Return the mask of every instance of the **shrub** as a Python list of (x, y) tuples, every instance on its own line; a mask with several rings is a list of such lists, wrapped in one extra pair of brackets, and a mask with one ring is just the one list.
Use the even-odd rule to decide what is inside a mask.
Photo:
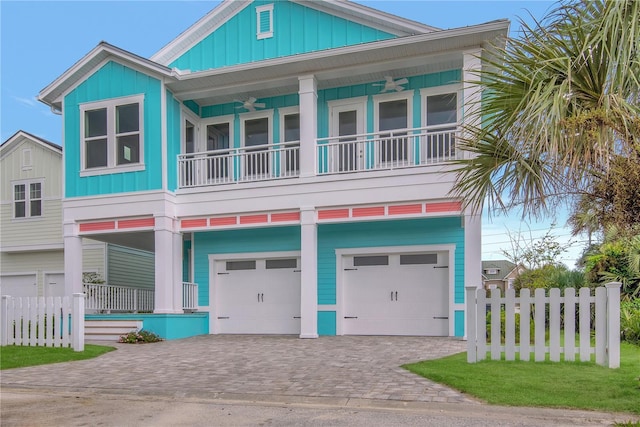
[(138, 331), (133, 331), (119, 337), (119, 343), (149, 343), (163, 341), (163, 338), (152, 332), (143, 330)]
[(640, 298), (627, 301), (622, 301), (620, 305), (621, 319), (620, 327), (621, 335), (621, 339), (632, 344), (640, 346)]

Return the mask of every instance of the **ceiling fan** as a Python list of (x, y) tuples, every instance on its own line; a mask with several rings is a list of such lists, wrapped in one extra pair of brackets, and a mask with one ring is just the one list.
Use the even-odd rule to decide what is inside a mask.
[(242, 104), (241, 106), (238, 106), (235, 108), (240, 109), (238, 108), (243, 108), (249, 111), (255, 111), (260, 108), (265, 108), (266, 104), (264, 103), (257, 103), (255, 97), (249, 97), (246, 101), (236, 100), (233, 101)]
[(374, 83), (373, 86), (378, 86), (382, 87), (381, 93), (390, 91), (394, 91), (399, 92), (405, 89), (402, 85), (408, 84), (408, 79), (404, 78), (401, 78), (395, 81), (392, 76), (385, 76), (385, 83)]

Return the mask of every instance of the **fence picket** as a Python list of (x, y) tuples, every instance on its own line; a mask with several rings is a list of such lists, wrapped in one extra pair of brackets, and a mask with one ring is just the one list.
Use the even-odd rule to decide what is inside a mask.
[(66, 296), (61, 298), (61, 311), (60, 309), (62, 319), (61, 326), (62, 326), (61, 341), (61, 346), (66, 348), (71, 344), (70, 341), (71, 326), (70, 323), (71, 312), (70, 305), (70, 297)]
[(37, 346), (44, 346), (44, 340), (45, 332), (44, 334), (45, 304), (45, 297), (39, 297), (37, 306), (38, 308), (37, 323)]
[(486, 344), (486, 291), (483, 289), (478, 289), (477, 292), (476, 302), (477, 306), (476, 319), (477, 329), (476, 327), (477, 335), (477, 360), (485, 360), (487, 351)]
[(545, 349), (545, 334), (546, 330), (545, 325), (546, 298), (544, 289), (536, 289), (534, 293), (534, 343), (535, 361), (544, 361), (546, 352)]
[(505, 293), (505, 360), (515, 360), (516, 345), (515, 334), (515, 289), (507, 289)]
[(606, 288), (600, 287), (595, 290), (595, 356), (597, 364), (604, 365), (606, 361), (606, 301), (607, 297), (606, 292)]
[(575, 288), (565, 288), (564, 293), (564, 361), (575, 361), (575, 309), (576, 305)]
[(531, 305), (530, 290), (525, 288), (521, 290), (520, 295), (520, 354), (519, 359), (525, 361), (529, 361), (531, 349), (530, 340), (531, 340), (530, 333), (530, 325), (531, 320), (530, 309)]
[(590, 289), (582, 287), (579, 291), (579, 345), (580, 347), (579, 352), (581, 361), (589, 361), (591, 352), (590, 343), (590, 313), (591, 309), (590, 298)]
[(466, 326), (467, 348), (467, 359), (468, 363), (475, 363), (477, 359), (477, 352), (476, 339), (477, 335), (476, 330), (476, 312), (477, 308), (476, 299), (477, 286), (465, 286), (466, 294), (465, 293), (466, 301)]
[(491, 306), (491, 360), (501, 360), (501, 301), (500, 288), (496, 288), (491, 290), (490, 302)]
[(556, 288), (550, 289), (549, 302), (549, 334), (550, 360), (556, 362), (560, 361), (560, 289)]

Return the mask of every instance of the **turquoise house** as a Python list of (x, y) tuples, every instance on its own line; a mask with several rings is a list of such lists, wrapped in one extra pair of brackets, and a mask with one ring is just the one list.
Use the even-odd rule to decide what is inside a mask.
[(457, 138), (480, 94), (469, 82), (489, 45), (506, 36), (509, 24), (507, 20), (444, 30), (347, 1), (225, 1), (148, 59), (102, 42), (39, 93), (39, 99), (61, 113), (64, 130), (64, 230), (66, 293), (82, 290), (81, 242), (84, 237), (154, 253), (153, 311), (135, 308), (135, 289), (109, 290), (91, 300), (99, 308), (93, 319), (131, 319), (169, 339), (205, 334), (294, 334), (306, 339), (326, 335), (389, 335), (464, 336), (464, 285), (481, 285), (480, 213), (466, 209), (462, 199), (452, 196), (454, 160), (469, 155), (457, 147)]

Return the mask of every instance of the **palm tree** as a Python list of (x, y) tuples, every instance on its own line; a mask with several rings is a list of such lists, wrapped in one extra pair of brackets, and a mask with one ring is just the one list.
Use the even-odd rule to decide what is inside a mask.
[(520, 207), (525, 215), (543, 215), (560, 202), (577, 203), (581, 195), (590, 194), (595, 184), (608, 175), (612, 159), (619, 158), (640, 162), (640, 1), (578, 0), (560, 3), (545, 19), (533, 26), (521, 22), (522, 32), (520, 37), (509, 39), (505, 45), (496, 47), (490, 57), (484, 59), (486, 65), (478, 74), (475, 83), (484, 92), (480, 103), (469, 123), (482, 123), (479, 127), (465, 126), (460, 145), (472, 155), (458, 161), (457, 180), (453, 192), (464, 199), (467, 206), (479, 210), (486, 200), (490, 210)]

